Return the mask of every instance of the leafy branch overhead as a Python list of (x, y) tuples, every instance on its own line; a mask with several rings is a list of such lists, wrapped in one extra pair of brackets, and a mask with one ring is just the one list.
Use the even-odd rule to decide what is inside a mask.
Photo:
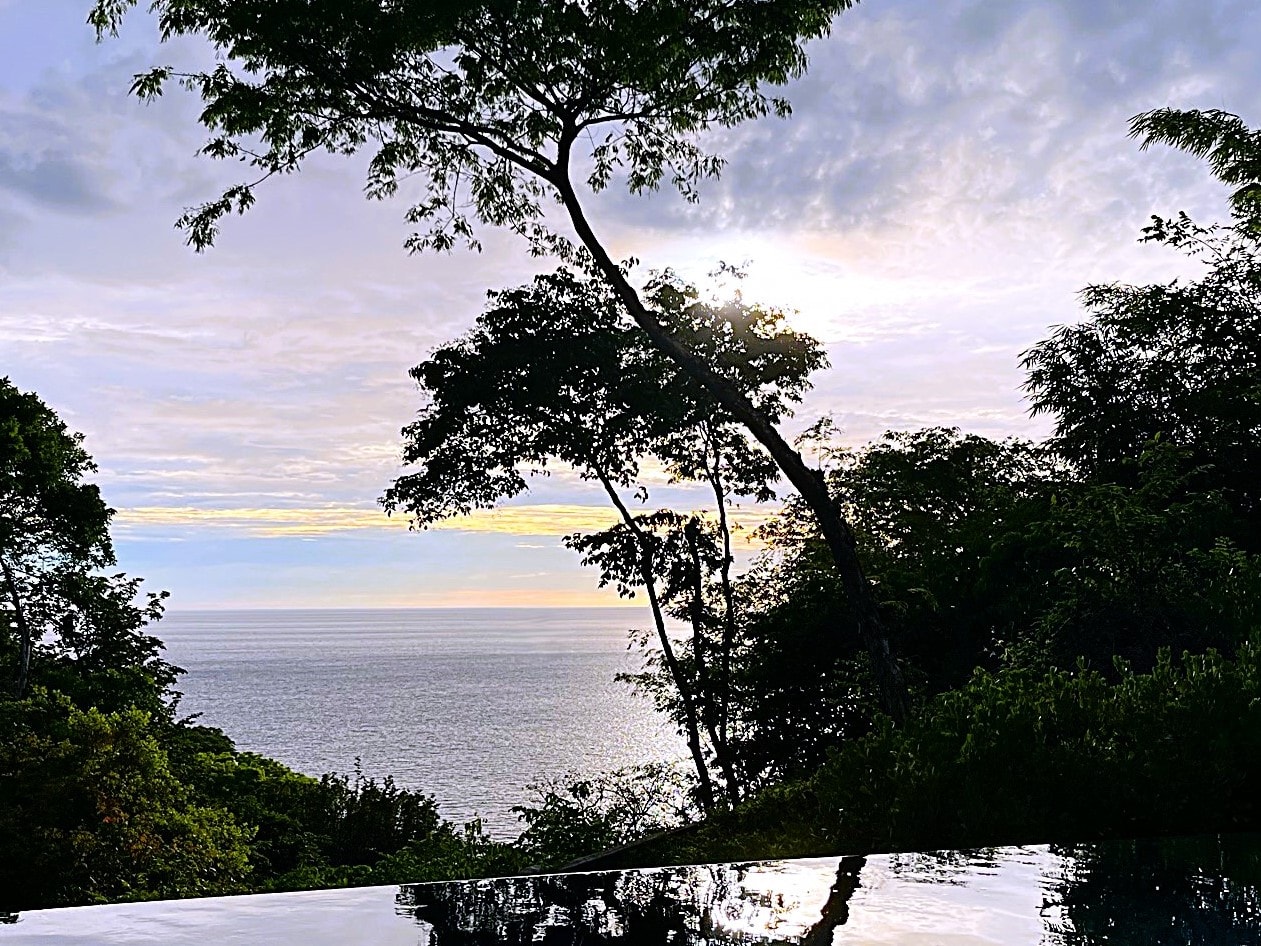
[(1261, 130), (1249, 128), (1239, 116), (1219, 110), (1183, 110), (1164, 108), (1142, 113), (1131, 120), (1130, 135), (1141, 140), (1143, 150), (1156, 143), (1163, 143), (1207, 160), (1212, 173), (1222, 182), (1235, 188), (1230, 197), (1233, 213), (1237, 220), (1256, 228), (1261, 227)]
[[(395, 195), (404, 179), (419, 179), (424, 192), (406, 214), (419, 228), (407, 243), (414, 250), (476, 244), (475, 222), (507, 227), (544, 245), (548, 237), (540, 222), (544, 200), (567, 187), (575, 159), (590, 189), (601, 190), (619, 176), (633, 193), (655, 189), (665, 182), (693, 201), (701, 181), (720, 172), (723, 161), (696, 141), (698, 133), (769, 114), (787, 115), (788, 102), (765, 91), (802, 73), (806, 65), (803, 41), (828, 33), (833, 16), (853, 1), (767, 3), (762, 0), (711, 0), (683, 5), (666, 0), (501, 0), (440, 5), (424, 0), (157, 0), (152, 6), (163, 40), (196, 33), (212, 41), (220, 63), (209, 71), (184, 73), (162, 65), (137, 76), (131, 90), (143, 99), (159, 96), (173, 80), (203, 98), (202, 123), (210, 133), (203, 154), (242, 161), (258, 173), (184, 215), (179, 221), (198, 250), (213, 243), (221, 217), (250, 207), (258, 183), (296, 170), (312, 152), (372, 153), (365, 192), (376, 199)], [(100, 38), (116, 32), (134, 0), (98, 0), (88, 19)]]

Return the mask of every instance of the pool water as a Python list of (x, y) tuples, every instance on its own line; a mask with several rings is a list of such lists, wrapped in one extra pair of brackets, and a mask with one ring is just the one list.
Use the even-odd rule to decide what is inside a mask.
[(803, 946), (1140, 946), (1250, 946), (1261, 943), (1261, 835), (1236, 835), (912, 854), (897, 854), (558, 875), (30, 911), (0, 926), (0, 944), (52, 944), (106, 946), (114, 944), (324, 946), (485, 946), (492, 944), (713, 946), (758, 943)]

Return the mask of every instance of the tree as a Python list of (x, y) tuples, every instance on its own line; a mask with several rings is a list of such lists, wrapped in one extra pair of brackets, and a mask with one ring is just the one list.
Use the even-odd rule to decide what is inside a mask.
[(225, 809), (196, 803), (189, 788), (172, 776), (167, 753), (160, 743), (163, 723), (135, 706), (114, 712), (76, 707), (67, 696), (36, 686), (26, 700), (0, 702), (0, 909), (25, 909), (108, 901), (202, 896), (240, 892), (250, 871), (249, 848), (253, 830), (239, 825)]
[(526, 827), (516, 843), (536, 867), (560, 869), (575, 860), (694, 822), (696, 810), (690, 802), (686, 774), (671, 763), (650, 763), (590, 777), (571, 774), (528, 785), (532, 803), (512, 807)]
[(1164, 244), (1204, 263), (1204, 274), (1197, 279), (1144, 286), (1114, 284), (1090, 286), (1081, 294), (1090, 316), (1080, 324), (1064, 326), (1022, 356), (1033, 413), (1053, 415), (1057, 419), (1053, 446), (1086, 476), (1133, 486), (1137, 459), (1156, 438), (1183, 451), (1191, 490), (1219, 490), (1239, 518), (1230, 535), (1252, 551), (1261, 549), (1261, 303), (1261, 136), (1227, 113), (1161, 110), (1138, 116), (1131, 125), (1147, 146), (1162, 140), (1208, 158), (1216, 177), (1237, 188), (1231, 196), (1233, 224), (1200, 226), (1184, 214), (1168, 219), (1154, 217), (1143, 238)]
[(878, 441), (845, 456), (831, 472), (830, 483), (838, 502), (852, 514), (859, 536), (860, 550), (900, 649), (916, 666), (921, 682), (931, 693), (963, 682), (977, 665), (989, 663), (997, 643), (1023, 628), (1029, 602), (1007, 592), (1026, 568), (998, 552), (1011, 537), (1025, 534), (1032, 522), (1043, 519), (1050, 496), (1064, 478), (1045, 449), (1015, 438), (998, 441), (948, 428), (930, 428), (912, 432), (888, 432)]
[(68, 433), (63, 423), (34, 395), (21, 393), (5, 378), (0, 380), (0, 576), (4, 584), (4, 609), (13, 616), (2, 629), (6, 643), (12, 631), (16, 631), (16, 655), (12, 691), (20, 699), (27, 689), (33, 647), (57, 616), (43, 607), (49, 588), (63, 578), (68, 567), (100, 568), (114, 562), (107, 529), (110, 515), (95, 486), (82, 482), (84, 474), (96, 468), (80, 445), (82, 437)]
[(1154, 443), (1132, 461), (1122, 484), (1102, 479), (1064, 483), (1022, 531), (1007, 535), (993, 553), (990, 587), (1005, 587), (1025, 627), (1013, 626), (1008, 658), (1037, 667), (1071, 667), (1080, 657), (1112, 677), (1117, 656), (1143, 671), (1153, 666), (1162, 647), (1179, 654), (1216, 648), (1229, 653), (1256, 628), (1261, 617), (1261, 559), (1240, 549), (1230, 538), (1235, 517), (1220, 493), (1197, 484), (1198, 471), (1187, 463), (1185, 452), (1163, 443)]
[[(600, 486), (620, 516), (618, 526), (592, 535), (571, 537), (570, 544), (601, 570), (601, 584), (613, 584), (626, 596), (641, 590), (648, 599), (670, 686), (677, 695), (677, 721), (689, 744), (707, 811), (715, 803), (706, 757), (705, 736), (722, 772), (729, 801), (738, 796), (738, 779), (725, 750), (729, 656), (734, 634), (734, 595), (730, 584), (731, 535), (724, 507), (733, 495), (769, 499), (776, 468), (744, 435), (706, 390), (644, 342), (603, 280), (561, 269), (518, 289), (490, 294), (492, 303), (469, 335), (439, 350), (412, 371), (427, 399), (418, 419), (406, 429), (405, 461), (419, 470), (399, 478), (383, 498), (388, 510), (404, 509), (421, 525), (499, 503), (528, 489), (527, 477), (561, 462)], [(738, 303), (716, 308), (700, 301), (694, 289), (666, 273), (647, 290), (660, 319), (697, 350), (719, 353), (732, 381), (765, 412), (778, 418), (798, 399), (823, 356), (814, 340), (786, 329), (777, 311)], [(636, 482), (643, 462), (654, 457), (678, 480), (704, 479), (713, 491), (720, 510), (716, 526), (666, 510), (635, 514), (622, 493), (648, 494)], [(703, 641), (712, 623), (722, 626), (715, 667), (708, 667), (703, 643), (693, 648), (694, 663), (684, 667), (667, 632), (666, 618), (673, 607)], [(709, 575), (719, 575), (717, 620), (706, 598)]]
[[(864, 571), (872, 577), (889, 632), (895, 635), (908, 677), (922, 693), (938, 692), (964, 681), (978, 663), (988, 662), (996, 641), (1028, 619), (1027, 602), (1012, 594), (991, 559), (1004, 538), (1044, 515), (1049, 489), (1038, 450), (1020, 441), (997, 442), (945, 428), (890, 433), (857, 451), (839, 448), (830, 425), (823, 422), (809, 437), (820, 442), (834, 499), (853, 516)], [(870, 728), (878, 700), (872, 677), (855, 648), (827, 635), (827, 628), (846, 618), (849, 605), (809, 511), (796, 497), (760, 532), (765, 548), (736, 584), (742, 615), (735, 649), (732, 751), (750, 784), (763, 785), (807, 776), (834, 751)]]
[(1139, 138), (1144, 150), (1158, 143), (1168, 144), (1207, 160), (1215, 177), (1223, 183), (1235, 188), (1230, 196), (1232, 216), (1256, 235), (1261, 221), (1261, 130), (1249, 128), (1239, 116), (1220, 110), (1183, 110), (1164, 108), (1139, 114), (1131, 120), (1131, 137)]
[[(316, 149), (345, 154), (373, 148), (366, 191), (376, 199), (394, 195), (402, 178), (419, 179), (427, 194), (406, 216), (421, 227), (406, 243), (411, 250), (477, 243), (475, 222), (508, 228), (528, 239), (533, 251), (578, 260), (574, 246), (545, 226), (544, 203), (560, 205), (588, 259), (651, 343), (700, 383), (762, 444), (816, 516), (854, 608), (857, 634), (871, 655), (885, 708), (898, 719), (907, 709), (904, 686), (880, 624), (877, 606), (857, 560), (852, 530), (831, 502), (821, 478), (735, 384), (664, 325), (600, 241), (581, 203), (580, 188), (602, 191), (619, 175), (636, 194), (668, 183), (692, 201), (700, 182), (719, 173), (723, 161), (696, 143), (698, 133), (774, 113), (786, 116), (789, 103), (764, 91), (805, 71), (804, 41), (827, 34), (834, 15), (852, 6), (852, 0), (707, 0), (683, 5), (666, 0), (485, 0), (436, 21), (424, 0), (385, 4), (372, 0), (154, 0), (162, 36), (203, 35), (216, 47), (220, 63), (210, 72), (185, 74), (161, 66), (137, 77), (132, 90), (143, 98), (158, 96), (172, 79), (199, 93), (206, 104), (200, 119), (211, 134), (203, 154), (246, 162), (258, 176), (185, 213), (180, 222), (199, 250), (213, 242), (222, 216), (248, 209), (262, 180), (297, 170)], [(134, 0), (98, 0), (88, 18), (100, 37), (115, 31)]]
[[(146, 605), (136, 605), (139, 581), (100, 572), (116, 563), (108, 528), (113, 511), (104, 504), (98, 488), (83, 478), (97, 468), (81, 445), (82, 435), (69, 432), (63, 422), (33, 394), (20, 393), (7, 379), (0, 379), (0, 563), (5, 611), (13, 616), (0, 631), (0, 665), (12, 666), (14, 697), (23, 697), (35, 671), (55, 675), (62, 690), (96, 689), (91, 700), (84, 696), (83, 706), (107, 705), (99, 701), (113, 699), (117, 708), (138, 699), (152, 712), (170, 712), (164, 697), (180, 671), (159, 658), (161, 642), (144, 632), (144, 626), (160, 617), (165, 592), (149, 595)], [(33, 667), (36, 656), (43, 660), (43, 667)]]

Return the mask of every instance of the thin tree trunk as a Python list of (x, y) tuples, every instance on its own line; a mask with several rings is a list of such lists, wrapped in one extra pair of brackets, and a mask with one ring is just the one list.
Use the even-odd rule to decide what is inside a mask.
[[(693, 627), (694, 649), (696, 656), (699, 686), (702, 692), (712, 690), (711, 679), (704, 658), (703, 582), (699, 551), (695, 533), (696, 522), (694, 518), (684, 527), (688, 545), (692, 578), (690, 618)], [(738, 782), (731, 761), (729, 749), (725, 741), (719, 738), (712, 710), (707, 712), (702, 710), (702, 716), (726, 785), (726, 794), (732, 807), (738, 804), (742, 787)]]
[(762, 444), (814, 514), (840, 575), (841, 582), (855, 615), (857, 637), (869, 654), (882, 708), (899, 724), (904, 720), (909, 709), (906, 687), (880, 619), (877, 601), (859, 563), (853, 531), (838, 511), (829, 494), (821, 471), (811, 469), (746, 395), (671, 334), (650, 311), (594, 234), (571, 182), (565, 174), (558, 172), (553, 181), (578, 235), (597, 266), (635, 322), (645, 331), (652, 343), (699, 383)]
[(706, 472), (715, 493), (720, 531), (723, 542), (723, 557), (720, 572), (720, 587), (724, 605), (724, 619), (721, 658), (722, 689), (719, 718), (719, 736), (725, 746), (727, 739), (731, 694), (731, 660), (735, 634), (735, 605), (730, 573), (733, 560), (730, 528), (725, 506), (726, 497), (721, 475), (721, 454), (716, 441), (710, 436), (713, 449), (714, 463), (712, 470), (706, 464)]
[(16, 699), (23, 699), (29, 680), (29, 671), (34, 639), (20, 596), (15, 578), (8, 562), (0, 559), (0, 563), (13, 607), (19, 633), (19, 650), (18, 669), (14, 684), (14, 695)]
[(644, 583), (656, 630), (668, 671), (679, 693), (684, 713), (685, 734), (699, 779), (702, 805), (707, 815), (716, 809), (714, 789), (702, 747), (698, 717), (695, 706), (665, 627), (663, 612), (656, 590), (652, 567), (651, 550), (646, 537), (608, 478), (602, 470), (593, 466), (600, 481), (627, 526), (635, 536), (640, 550), (639, 561), (641, 579)]

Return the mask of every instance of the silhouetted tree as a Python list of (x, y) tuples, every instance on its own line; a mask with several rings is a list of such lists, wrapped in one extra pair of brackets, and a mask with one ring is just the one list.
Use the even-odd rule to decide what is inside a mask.
[[(586, 214), (580, 192), (604, 190), (618, 176), (636, 194), (667, 183), (692, 201), (702, 180), (718, 175), (724, 161), (697, 144), (698, 133), (774, 113), (787, 116), (789, 103), (764, 91), (801, 74), (806, 67), (805, 41), (829, 32), (834, 15), (852, 6), (852, 0), (717, 0), (681, 4), (668, 0), (485, 0), (436, 17), (427, 1), (381, 4), (377, 0), (156, 0), (152, 5), (164, 37), (206, 36), (220, 55), (213, 71), (186, 74), (161, 66), (137, 77), (132, 89), (143, 98), (154, 98), (174, 79), (200, 94), (206, 104), (200, 120), (212, 134), (202, 153), (243, 162), (257, 170), (257, 179), (230, 187), (221, 197), (186, 212), (180, 221), (197, 249), (211, 244), (223, 215), (248, 209), (262, 180), (297, 170), (311, 152), (351, 153), (372, 149), (366, 193), (380, 199), (394, 194), (403, 178), (419, 182), (426, 194), (406, 214), (420, 228), (406, 243), (413, 250), (477, 243), (475, 222), (508, 228), (528, 239), (533, 252), (577, 260), (573, 245), (547, 226), (544, 205), (558, 204), (593, 266), (648, 340), (706, 388), (762, 444), (816, 516), (853, 607), (857, 635), (870, 654), (883, 705), (897, 719), (906, 713), (905, 689), (856, 554), (852, 530), (834, 506), (820, 477), (725, 372), (671, 331), (609, 253)], [(135, 0), (98, 0), (89, 18), (100, 36), (114, 31)]]
[(1182, 450), (1189, 489), (1220, 492), (1239, 518), (1230, 535), (1250, 550), (1261, 550), (1261, 316), (1261, 132), (1250, 130), (1235, 116), (1220, 112), (1159, 110), (1136, 117), (1131, 128), (1145, 143), (1166, 142), (1206, 157), (1216, 177), (1236, 188), (1231, 196), (1233, 223), (1201, 227), (1184, 213), (1169, 219), (1154, 217), (1143, 239), (1164, 244), (1202, 262), (1205, 272), (1196, 279), (1143, 286), (1116, 284), (1090, 286), (1081, 293), (1090, 317), (1078, 324), (1065, 326), (1023, 355), (1034, 413), (1055, 416), (1054, 448), (1075, 464), (1085, 477), (1132, 486), (1136, 475), (1135, 460), (1155, 438)]
[[(383, 498), (388, 509), (404, 509), (421, 525), (498, 503), (528, 489), (527, 476), (560, 461), (601, 486), (622, 520), (607, 531), (573, 538), (570, 544), (601, 570), (601, 584), (612, 583), (625, 595), (641, 589), (649, 601), (662, 658), (678, 702), (676, 719), (688, 740), (706, 809), (715, 803), (703, 747), (706, 733), (733, 800), (739, 783), (725, 749), (726, 687), (735, 608), (729, 580), (731, 536), (725, 509), (714, 529), (669, 511), (635, 514), (621, 492), (635, 489), (642, 462), (655, 457), (677, 480), (706, 479), (722, 507), (735, 495), (767, 499), (777, 469), (749, 441), (706, 390), (647, 345), (604, 282), (562, 269), (519, 289), (492, 294), (492, 303), (470, 335), (438, 350), (413, 372), (428, 400), (417, 421), (406, 428), (405, 461), (420, 470), (399, 478)], [(667, 275), (656, 280), (648, 291), (661, 320), (697, 349), (721, 354), (731, 381), (771, 416), (779, 417), (802, 394), (809, 372), (823, 361), (816, 342), (784, 327), (779, 312), (738, 303), (718, 308), (699, 302), (693, 289)], [(672, 607), (696, 632), (689, 667), (678, 659), (664, 620)], [(708, 630), (715, 622), (721, 626), (716, 669), (707, 666)], [(718, 619), (713, 622), (706, 588), (710, 574), (719, 574)]]
[[(148, 691), (153, 682), (166, 691), (178, 672), (158, 657), (162, 645), (142, 629), (160, 615), (164, 593), (150, 595), (146, 606), (135, 605), (139, 581), (101, 572), (116, 563), (108, 527), (113, 511), (104, 504), (97, 487), (84, 477), (97, 469), (81, 445), (82, 435), (69, 432), (62, 421), (34, 395), (20, 392), (6, 379), (0, 379), (0, 599), (3, 603), (0, 660), (12, 672), (12, 693), (20, 699), (28, 688), (37, 654), (44, 660), (43, 672), (71, 673), (85, 687), (94, 671), (107, 671), (115, 676), (112, 689), (121, 689), (121, 676), (141, 675), (128, 690), (134, 698)], [(145, 707), (156, 711), (163, 705), (160, 700)]]

